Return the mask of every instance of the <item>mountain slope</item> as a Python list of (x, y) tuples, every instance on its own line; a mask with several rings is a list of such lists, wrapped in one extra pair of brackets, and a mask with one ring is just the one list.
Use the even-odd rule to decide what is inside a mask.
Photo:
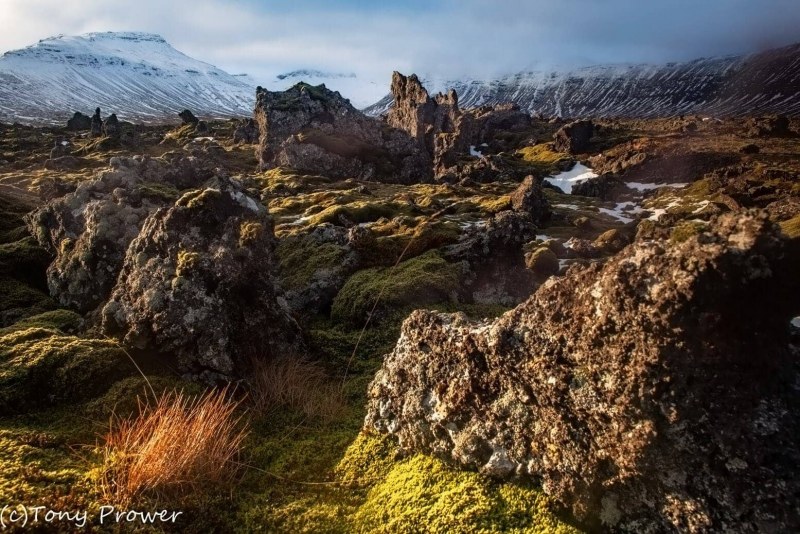
[(7, 52), (0, 57), (0, 122), (62, 122), (76, 111), (90, 113), (99, 105), (104, 115), (115, 112), (123, 119), (148, 122), (175, 118), (175, 114), (186, 107), (200, 116), (215, 117), (250, 116), (255, 102), (255, 88), (248, 77), (231, 75), (211, 65), (191, 58), (176, 50), (158, 35), (134, 32), (107, 32), (49, 38), (23, 49)]
[[(614, 65), (589, 67), (572, 71), (523, 72), (497, 80), (426, 81), (430, 92), (443, 91), (451, 87), (458, 92), (460, 105), (467, 107), (513, 102), (531, 113), (540, 113), (546, 116), (649, 117), (700, 113), (724, 116), (776, 113), (800, 115), (800, 44), (741, 57), (732, 56), (661, 65)], [(376, 116), (386, 111), (393, 103), (390, 95), (364, 110)]]

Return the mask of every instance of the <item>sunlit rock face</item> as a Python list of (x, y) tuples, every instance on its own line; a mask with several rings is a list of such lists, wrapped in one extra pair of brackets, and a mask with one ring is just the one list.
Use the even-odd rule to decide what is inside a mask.
[(394, 434), (404, 449), (425, 451), (495, 476), (531, 478), (591, 526), (639, 532), (686, 531), (794, 531), (800, 527), (796, 506), (800, 460), (796, 356), (788, 352), (788, 323), (798, 296), (797, 281), (779, 273), (792, 272), (785, 239), (761, 213), (740, 212), (720, 216), (703, 232), (680, 243), (640, 239), (603, 265), (572, 267), (565, 277), (550, 279), (528, 300), (495, 321), (471, 322), (464, 315), (416, 311), (405, 321), (400, 339), (371, 384), (366, 429)]

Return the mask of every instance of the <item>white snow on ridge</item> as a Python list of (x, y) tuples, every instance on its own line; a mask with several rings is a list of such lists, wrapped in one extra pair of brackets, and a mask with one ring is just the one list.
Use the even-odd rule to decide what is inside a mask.
[(99, 106), (104, 114), (117, 113), (120, 119), (143, 121), (177, 120), (176, 113), (187, 107), (199, 116), (209, 118), (240, 117), (251, 116), (255, 100), (255, 88), (250, 77), (231, 75), (209, 64), (192, 58), (176, 50), (158, 35), (136, 32), (107, 32), (48, 38), (26, 48), (7, 52), (0, 57), (0, 121), (51, 122), (62, 123), (76, 111), (90, 114)]

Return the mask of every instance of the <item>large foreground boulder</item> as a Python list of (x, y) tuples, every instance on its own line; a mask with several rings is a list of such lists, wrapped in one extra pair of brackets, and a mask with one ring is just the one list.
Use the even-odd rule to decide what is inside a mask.
[(172, 207), (156, 211), (146, 220), (140, 233), (129, 246), (118, 282), (109, 301), (102, 310), (102, 327), (107, 333), (120, 336), (132, 346), (155, 348), (161, 352), (175, 354), (179, 370), (194, 374), (241, 375), (253, 358), (267, 358), (296, 353), (300, 338), (299, 327), (290, 316), (285, 302), (278, 293), (273, 279), (275, 242), (271, 220), (265, 207), (243, 192), (241, 186), (227, 179), (220, 179), (217, 185), (186, 192)]
[(388, 128), (378, 120), (368, 117), (356, 109), (337, 92), (329, 91), (324, 85), (316, 86), (300, 83), (283, 92), (272, 92), (258, 87), (255, 119), (259, 125), (260, 137), (257, 153), (262, 169), (286, 166), (305, 172), (322, 174), (336, 178), (356, 178), (404, 183), (417, 183), (430, 179), (430, 164), (425, 154), (408, 134), (396, 128)]
[(471, 322), (464, 315), (416, 311), (404, 322), (400, 339), (371, 384), (366, 428), (396, 435), (403, 449), (425, 451), (495, 476), (532, 478), (591, 527), (635, 532), (788, 532), (800, 530), (797, 495), (800, 490), (800, 409), (797, 356), (789, 351), (788, 326), (800, 300), (793, 271), (784, 264), (786, 240), (761, 214), (742, 212), (721, 216), (705, 231), (680, 243), (640, 239), (602, 266), (572, 267), (565, 277), (551, 278), (530, 299), (495, 321)]
[(198, 187), (214, 176), (214, 171), (196, 158), (181, 158), (171, 161), (136, 156), (132, 158), (112, 158), (110, 169), (100, 172), (96, 179), (81, 183), (75, 191), (52, 201), (29, 215), (26, 220), (30, 230), (42, 246), (57, 257), (47, 270), (48, 286), (51, 294), (62, 306), (71, 307), (83, 312), (88, 312), (107, 299), (117, 279), (128, 245), (138, 234), (146, 218), (158, 208), (173, 203), (179, 196), (181, 190)]

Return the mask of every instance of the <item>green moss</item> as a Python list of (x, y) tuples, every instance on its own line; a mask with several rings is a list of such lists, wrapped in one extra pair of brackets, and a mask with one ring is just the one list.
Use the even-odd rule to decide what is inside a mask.
[(4, 297), (0, 301), (0, 326), (8, 326), (21, 319), (55, 309), (57, 304), (45, 293), (22, 282), (13, 278), (0, 277), (0, 294)]
[[(476, 473), (458, 470), (448, 466), (439, 460), (420, 454), (393, 463), (386, 460), (392, 449), (381, 442), (379, 437), (355, 442), (354, 447), (366, 447), (366, 451), (346, 455), (345, 473), (377, 478), (364, 503), (360, 506), (353, 519), (355, 531), (375, 533), (415, 532), (436, 533), (491, 533), (504, 532), (527, 533), (565, 533), (577, 532), (574, 528), (563, 522), (554, 514), (552, 505), (544, 494), (533, 486), (510, 483), (500, 484)], [(351, 459), (354, 455), (356, 459), (354, 469)]]
[(70, 333), (75, 332), (79, 329), (83, 322), (83, 318), (78, 314), (72, 311), (63, 309), (57, 309), (22, 319), (6, 329), (0, 330), (0, 334), (5, 331), (33, 328), (55, 329), (65, 333)]
[(111, 341), (82, 338), (65, 334), (55, 329), (32, 327), (24, 329), (5, 331), (0, 337), (0, 414), (23, 411), (51, 404), (76, 402), (102, 393), (117, 379), (130, 373), (132, 369), (122, 351)]
[(33, 237), (28, 236), (15, 242), (0, 244), (0, 274), (6, 274), (12, 276), (28, 276), (31, 271), (38, 271), (43, 273), (51, 259), (49, 254), (39, 245)]
[(396, 443), (386, 435), (364, 432), (362, 431), (348, 449), (336, 467), (335, 471), (338, 481), (348, 486), (355, 487), (369, 487), (384, 479), (393, 468), (397, 450)]
[(149, 375), (146, 381), (143, 376), (137, 374), (123, 379), (113, 384), (105, 394), (88, 402), (82, 411), (86, 416), (99, 421), (107, 421), (112, 415), (123, 418), (137, 414), (140, 403), (153, 403), (153, 391), (158, 395), (165, 392), (182, 391), (189, 395), (200, 395), (204, 392), (205, 388), (199, 384), (174, 377)]
[(671, 230), (670, 237), (670, 241), (674, 243), (682, 243), (694, 236), (699, 234), (705, 227), (704, 224), (692, 221), (681, 221)]
[(312, 216), (307, 223), (311, 226), (315, 226), (324, 223), (341, 224), (341, 217), (345, 217), (348, 220), (354, 223), (359, 223), (372, 222), (384, 217), (391, 218), (400, 215), (406, 214), (408, 210), (403, 206), (389, 202), (385, 203), (373, 201), (361, 201), (343, 205), (337, 205), (331, 206)]
[(143, 196), (159, 200), (170, 201), (177, 200), (180, 196), (180, 191), (175, 187), (168, 184), (152, 182), (146, 182), (137, 186), (137, 189)]
[(190, 208), (196, 208), (204, 206), (213, 201), (221, 197), (221, 192), (215, 189), (207, 188), (205, 189), (196, 189), (183, 194), (177, 202), (177, 206), (182, 206)]
[(552, 174), (558, 172), (574, 160), (565, 154), (553, 151), (549, 143), (541, 143), (536, 145), (520, 148), (516, 153), (524, 162), (543, 174)]
[(305, 236), (291, 236), (280, 240), (277, 249), (277, 254), (280, 260), (280, 278), (284, 289), (300, 289), (308, 286), (312, 281), (317, 273), (327, 270), (338, 270), (343, 268), (343, 261), (348, 252), (344, 247), (331, 243), (321, 243)]
[(23, 429), (0, 429), (0, 495), (6, 503), (23, 503), (33, 506), (51, 506), (60, 509), (97, 509), (95, 504), (99, 497), (92, 482), (87, 474), (92, 465), (85, 457), (71, 452), (60, 435), (42, 431)]
[(427, 304), (449, 300), (458, 288), (461, 271), (458, 265), (450, 264), (435, 251), (430, 252), (403, 262), (396, 267), (366, 269), (358, 272), (350, 278), (334, 300), (331, 312), (332, 319), (355, 323), (360, 323), (364, 321), (380, 294), (380, 300), (377, 310), (382, 315), (389, 309), (395, 309), (408, 305), (423, 306)]

